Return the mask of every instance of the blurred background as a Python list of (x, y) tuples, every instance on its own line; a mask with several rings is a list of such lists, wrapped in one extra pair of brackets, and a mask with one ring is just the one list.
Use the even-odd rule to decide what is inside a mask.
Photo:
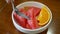
[[(38, 34), (60, 34), (60, 0), (14, 0), (15, 6), (16, 6), (21, 3), (28, 1), (35, 1), (40, 2), (48, 6), (52, 12), (53, 18), (51, 26), (46, 30), (43, 32)], [(7, 4), (5, 0), (0, 0), (0, 34), (25, 34), (21, 32), (16, 29), (13, 24), (11, 16), (12, 12), (12, 8), (11, 3)]]

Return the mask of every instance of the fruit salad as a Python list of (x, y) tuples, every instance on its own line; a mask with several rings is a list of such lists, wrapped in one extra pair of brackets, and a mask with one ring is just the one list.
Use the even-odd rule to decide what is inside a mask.
[(50, 15), (49, 12), (46, 7), (43, 6), (42, 8), (32, 7), (34, 6), (27, 6), (29, 7), (20, 8), (19, 11), (20, 11), (30, 18), (30, 20), (28, 20), (18, 15), (14, 12), (14, 14), (13, 15), (15, 20), (18, 24), (24, 28), (30, 29), (34, 29), (39, 28), (48, 23), (49, 19), (50, 19)]

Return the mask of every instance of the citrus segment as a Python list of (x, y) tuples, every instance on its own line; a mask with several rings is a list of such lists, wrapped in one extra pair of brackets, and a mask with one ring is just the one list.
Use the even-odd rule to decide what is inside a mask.
[(48, 9), (46, 7), (42, 7), (40, 14), (37, 16), (37, 20), (39, 21), (39, 25), (46, 25), (44, 24), (48, 23), (49, 18), (50, 20), (50, 15)]

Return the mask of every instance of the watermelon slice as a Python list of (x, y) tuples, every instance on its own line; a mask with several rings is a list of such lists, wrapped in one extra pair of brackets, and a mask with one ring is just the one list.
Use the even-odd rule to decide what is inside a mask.
[[(26, 26), (27, 19), (24, 18), (18, 15), (14, 12), (14, 14), (13, 14), (15, 19), (19, 25), (25, 28)], [(22, 13), (26, 14), (25, 10), (21, 9), (20, 11), (22, 11)]]
[(39, 27), (35, 16), (34, 14), (34, 10), (33, 12), (34, 8), (32, 8), (28, 10), (28, 15), (30, 18), (30, 20), (28, 20), (28, 23), (32, 29), (38, 28)]

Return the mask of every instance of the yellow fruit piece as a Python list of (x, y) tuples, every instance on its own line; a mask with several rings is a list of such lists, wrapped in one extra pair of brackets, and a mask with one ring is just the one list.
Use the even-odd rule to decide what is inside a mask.
[(39, 20), (39, 25), (45, 25), (47, 22), (48, 24), (48, 22), (50, 18), (50, 14), (48, 9), (44, 6), (44, 8), (43, 6), (40, 13), (37, 17), (38, 22)]

